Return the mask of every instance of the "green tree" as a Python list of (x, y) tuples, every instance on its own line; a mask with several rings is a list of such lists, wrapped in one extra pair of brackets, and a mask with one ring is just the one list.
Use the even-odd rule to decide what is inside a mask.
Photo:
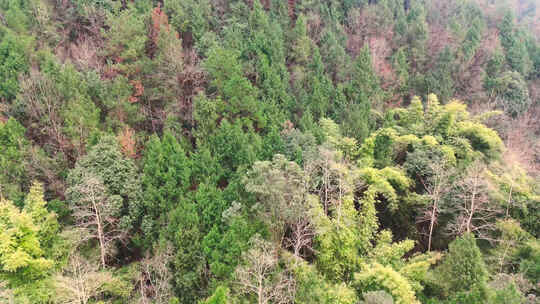
[(141, 210), (142, 198), (141, 185), (134, 162), (130, 159), (125, 158), (122, 154), (115, 137), (104, 135), (99, 139), (98, 143), (90, 148), (88, 154), (78, 160), (75, 166), (69, 173), (67, 178), (68, 192), (71, 192), (71, 204), (79, 204), (78, 200), (85, 196), (80, 191), (83, 187), (87, 177), (91, 176), (103, 184), (105, 193), (97, 193), (109, 197), (115, 197), (115, 200), (119, 200), (117, 208), (120, 222), (119, 227), (128, 231), (136, 228), (133, 226), (142, 216)]
[(311, 41), (307, 33), (307, 25), (305, 16), (301, 14), (297, 18), (295, 26), (293, 30), (292, 38), (294, 42), (292, 44), (292, 56), (294, 61), (298, 64), (306, 64), (310, 56), (311, 50)]
[(182, 303), (196, 303), (196, 301), (206, 296), (207, 289), (206, 266), (205, 260), (201, 252), (203, 234), (200, 228), (200, 218), (194, 202), (184, 198), (178, 205), (169, 215), (168, 234), (171, 240), (175, 253), (171, 265), (171, 270), (173, 274), (173, 288)]
[(225, 112), (225, 114), (231, 121), (238, 118), (246, 117), (262, 127), (265, 125), (261, 109), (257, 102), (257, 98), (259, 95), (258, 91), (243, 74), (242, 67), (238, 59), (239, 55), (238, 51), (217, 47), (209, 50), (208, 57), (204, 63), (204, 66), (211, 76), (212, 80), (211, 85), (220, 95), (223, 100), (218, 99), (214, 101), (218, 109)]
[(446, 290), (451, 293), (470, 290), (474, 288), (484, 288), (487, 281), (488, 273), (483, 258), (482, 254), (476, 244), (476, 240), (472, 234), (466, 234), (450, 243), (448, 252), (444, 258), (441, 265), (436, 269), (439, 283), (443, 285)]
[(29, 145), (24, 135), (25, 131), (24, 127), (20, 125), (18, 121), (13, 118), (9, 118), (6, 122), (0, 122), (0, 197), (12, 200), (17, 205), (21, 205), (23, 194), (23, 190), (26, 184), (25, 154), (28, 151)]
[(449, 47), (445, 47), (445, 49), (440, 53), (433, 70), (427, 73), (424, 79), (425, 83), (423, 88), (420, 88), (426, 96), (429, 94), (433, 93), (441, 98), (443, 102), (448, 102), (454, 94), (454, 82), (453, 77), (455, 65), (455, 54), (451, 51)]
[(28, 60), (26, 56), (26, 48), (29, 42), (27, 38), (22, 35), (16, 34), (10, 31), (6, 31), (1, 37), (0, 44), (0, 98), (7, 100), (13, 99), (19, 91), (18, 75), (22, 72), (26, 72), (28, 69)]
[(340, 112), (341, 119), (344, 135), (355, 138), (360, 142), (369, 135), (374, 126), (373, 120), (371, 116), (371, 108), (378, 108), (381, 104), (384, 93), (380, 86), (379, 80), (374, 70), (371, 58), (369, 47), (365, 45), (356, 58), (354, 62), (351, 81), (345, 86), (344, 91), (346, 98), (346, 103), (341, 105)]
[(527, 84), (523, 77), (520, 73), (510, 71), (505, 73), (494, 79), (495, 102), (500, 107), (508, 114), (515, 117), (523, 113), (528, 109), (531, 102), (528, 89)]
[(504, 49), (507, 63), (511, 70), (518, 72), (523, 75), (527, 75), (531, 64), (525, 44), (521, 40), (518, 33), (517, 33), (513, 14), (509, 9), (505, 14), (501, 22), (498, 27), (500, 34), (501, 43)]
[(31, 284), (47, 275), (55, 263), (50, 252), (53, 240), (57, 237), (58, 227), (55, 214), (48, 212), (43, 196), (42, 186), (37, 183), (32, 186), (26, 200), (23, 210), (19, 210), (12, 202), (3, 199), (0, 203), (0, 237), (1, 241), (0, 250), (0, 276), (8, 281), (11, 287), (19, 287), (26, 284)]
[(180, 203), (191, 184), (191, 163), (183, 149), (173, 135), (166, 132), (161, 140), (154, 134), (147, 144), (144, 155), (142, 175), (143, 202), (142, 211), (143, 217), (141, 225), (146, 245), (149, 246), (158, 239), (159, 234), (162, 228), (167, 225), (168, 218), (164, 210), (172, 210)]
[(230, 292), (228, 288), (221, 286), (219, 286), (212, 295), (204, 301), (198, 302), (201, 304), (228, 304), (229, 302), (229, 292)]

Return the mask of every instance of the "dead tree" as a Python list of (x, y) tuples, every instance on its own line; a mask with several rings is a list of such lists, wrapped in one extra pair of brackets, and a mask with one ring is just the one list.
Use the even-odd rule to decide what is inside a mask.
[(98, 265), (75, 253), (70, 257), (67, 265), (61, 274), (57, 274), (54, 278), (55, 296), (55, 303), (68, 304), (87, 304), (93, 299), (102, 295), (105, 285), (114, 280), (111, 273), (106, 271), (100, 271)]
[(418, 218), (417, 222), (420, 223), (429, 221), (428, 244), (428, 251), (431, 251), (432, 238), (435, 226), (437, 222), (441, 206), (441, 203), (445, 196), (449, 193), (451, 185), (450, 177), (452, 176), (453, 172), (449, 168), (445, 162), (431, 163), (430, 168), (433, 174), (427, 181), (421, 180), (430, 202), (429, 207), (425, 210), (423, 215)]
[(496, 229), (495, 222), (496, 217), (503, 213), (501, 207), (495, 202), (490, 201), (489, 194), (491, 186), (485, 174), (486, 167), (482, 164), (478, 162), (470, 166), (464, 178), (457, 182), (457, 191), (455, 209), (457, 216), (454, 222), (447, 227), (451, 235), (461, 235), (465, 233), (474, 233), (477, 238), (484, 239), (489, 241), (493, 240), (489, 233)]
[(142, 304), (152, 303), (159, 304), (165, 304), (169, 302), (173, 295), (172, 284), (171, 286), (172, 274), (169, 269), (168, 264), (173, 258), (173, 250), (172, 246), (168, 245), (158, 249), (152, 256), (148, 255), (140, 262), (139, 290), (141, 295), (140, 302)]
[(289, 303), (294, 299), (295, 289), (295, 282), (293, 276), (286, 271), (278, 271), (278, 259), (277, 248), (270, 242), (263, 240), (259, 236), (255, 236), (251, 242), (252, 248), (243, 255), (243, 264), (237, 268), (235, 273), (237, 288), (240, 293), (255, 296), (258, 304), (264, 304), (271, 303), (282, 304)]
[(76, 226), (84, 232), (83, 240), (97, 240), (100, 250), (100, 260), (102, 268), (106, 268), (106, 261), (110, 254), (114, 244), (117, 241), (125, 239), (127, 233), (119, 227), (119, 221), (117, 216), (121, 205), (121, 198), (117, 196), (108, 196), (105, 188), (102, 182), (95, 176), (87, 174), (80, 184), (68, 190), (68, 195), (72, 202), (71, 206), (76, 223)]

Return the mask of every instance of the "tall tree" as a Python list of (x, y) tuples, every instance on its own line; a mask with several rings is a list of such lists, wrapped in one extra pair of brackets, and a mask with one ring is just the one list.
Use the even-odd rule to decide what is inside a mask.
[(4, 122), (0, 122), (0, 198), (13, 200), (18, 206), (21, 203), (23, 194), (22, 192), (26, 183), (25, 157), (25, 153), (29, 150), (29, 145), (24, 136), (25, 129), (17, 120), (11, 118)]
[(71, 207), (77, 228), (81, 228), (84, 236), (82, 240), (97, 240), (100, 251), (100, 257), (101, 267), (105, 268), (110, 257), (116, 241), (126, 240), (127, 230), (121, 228), (119, 221), (121, 216), (122, 198), (117, 195), (108, 195), (105, 187), (102, 182), (97, 176), (90, 174), (84, 174), (79, 184), (69, 188), (67, 193), (68, 199), (71, 203)]
[(295, 288), (294, 278), (285, 270), (280, 270), (278, 267), (277, 249), (273, 244), (256, 236), (251, 241), (252, 247), (243, 256), (244, 263), (237, 268), (235, 272), (235, 278), (238, 285), (238, 292), (249, 295), (253, 295), (254, 300), (259, 304), (275, 303), (280, 304), (288, 303), (294, 299), (294, 286)]
[[(85, 227), (90, 228), (96, 233), (100, 230), (107, 234), (110, 227), (111, 234), (110, 237), (105, 237), (102, 249), (107, 249), (107, 244), (112, 245), (110, 240), (122, 237), (129, 233), (137, 232), (135, 225), (141, 218), (141, 205), (142, 195), (140, 181), (133, 160), (125, 158), (122, 154), (115, 137), (109, 136), (103, 136), (90, 150), (88, 154), (78, 160), (74, 169), (70, 170), (67, 179), (67, 198), (71, 207), (80, 212), (80, 224)], [(109, 228), (107, 228), (100, 224), (102, 228), (97, 228), (98, 222), (105, 223)], [(107, 254), (107, 250), (103, 250), (102, 265)], [(96, 238), (96, 234), (90, 234)]]
[(449, 250), (442, 263), (436, 270), (440, 279), (440, 283), (451, 292), (467, 291), (473, 288), (482, 288), (486, 282), (488, 275), (481, 251), (476, 244), (476, 240), (472, 234), (468, 233), (453, 241), (449, 246)]
[(162, 228), (168, 223), (167, 214), (162, 211), (167, 210), (172, 210), (178, 205), (191, 185), (191, 163), (183, 149), (173, 135), (167, 131), (160, 140), (155, 134), (149, 141), (146, 147), (144, 155), (142, 176), (143, 202), (143, 211), (142, 228), (147, 246), (156, 241)]
[(355, 59), (351, 74), (351, 81), (344, 87), (344, 92), (346, 96), (346, 103), (341, 105), (341, 117), (344, 135), (355, 138), (360, 141), (367, 137), (374, 126), (371, 114), (371, 108), (380, 108), (383, 97), (383, 92), (380, 86), (379, 80), (374, 70), (370, 52), (368, 45), (366, 44)]

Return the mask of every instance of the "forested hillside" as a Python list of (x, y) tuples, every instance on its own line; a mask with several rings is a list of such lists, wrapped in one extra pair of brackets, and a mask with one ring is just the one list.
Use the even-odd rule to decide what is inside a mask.
[(139, 304), (292, 304), (415, 304), (540, 303), (540, 2), (531, 0), (0, 0), (0, 303)]

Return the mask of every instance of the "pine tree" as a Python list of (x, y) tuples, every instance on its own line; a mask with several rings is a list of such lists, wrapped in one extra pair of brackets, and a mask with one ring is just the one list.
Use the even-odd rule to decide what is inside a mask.
[(476, 288), (483, 288), (487, 281), (488, 273), (480, 250), (476, 244), (476, 240), (472, 234), (466, 234), (449, 244), (449, 250), (442, 263), (437, 269), (437, 274), (441, 283), (448, 291), (453, 293), (463, 291), (467, 291)]
[(13, 99), (19, 91), (18, 77), (20, 73), (28, 70), (28, 60), (25, 54), (25, 46), (28, 42), (26, 38), (10, 31), (8, 31), (1, 36), (0, 45), (0, 98), (7, 100)]
[(353, 66), (351, 79), (344, 89), (346, 97), (346, 104), (342, 105), (340, 110), (342, 119), (344, 135), (355, 138), (360, 142), (369, 135), (369, 133), (373, 127), (373, 121), (370, 114), (372, 107), (377, 108), (381, 106), (384, 93), (380, 86), (379, 80), (374, 70), (371, 58), (369, 47), (365, 45), (356, 58)]
[(24, 136), (25, 129), (17, 120), (11, 118), (4, 122), (0, 122), (0, 198), (10, 199), (17, 205), (21, 205), (23, 193), (23, 189), (26, 183), (25, 154), (28, 150), (29, 146), (27, 141)]
[(155, 134), (149, 141), (146, 147), (143, 163), (142, 181), (143, 197), (143, 212), (142, 227), (144, 234), (146, 245), (149, 246), (158, 239), (159, 234), (161, 230), (167, 223), (168, 219), (164, 210), (172, 210), (178, 205), (185, 194), (191, 186), (191, 163), (186, 154), (174, 136), (167, 131), (160, 140)]

